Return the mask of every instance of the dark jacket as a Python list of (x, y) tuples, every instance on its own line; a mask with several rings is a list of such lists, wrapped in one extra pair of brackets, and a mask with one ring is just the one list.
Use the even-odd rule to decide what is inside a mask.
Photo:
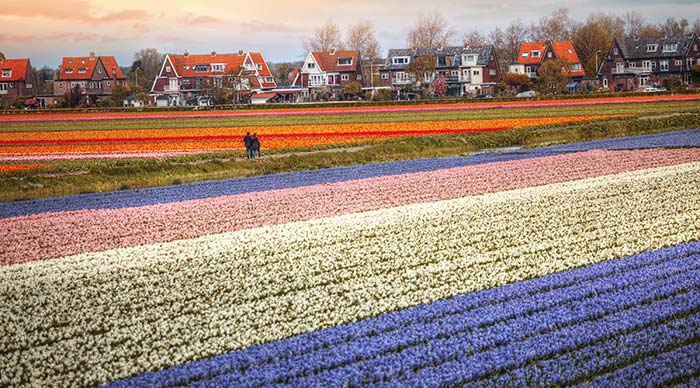
[(246, 148), (251, 148), (252, 141), (252, 137), (250, 135), (246, 135), (243, 140)]
[(257, 136), (253, 136), (251, 139), (251, 143), (250, 147), (254, 150), (260, 150), (260, 144), (259, 139)]

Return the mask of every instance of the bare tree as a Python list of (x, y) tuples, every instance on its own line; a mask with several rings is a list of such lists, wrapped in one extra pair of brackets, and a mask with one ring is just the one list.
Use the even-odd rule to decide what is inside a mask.
[(315, 30), (313, 36), (304, 40), (302, 44), (305, 51), (324, 52), (334, 49), (339, 50), (343, 50), (343, 45), (341, 39), (341, 33), (339, 27), (331, 21), (327, 21), (327, 22)]
[(628, 11), (622, 17), (625, 23), (624, 27), (624, 31), (625, 35), (629, 37), (636, 36), (640, 36), (644, 27), (646, 23), (644, 17), (637, 11)]
[(689, 24), (688, 20), (684, 18), (679, 21), (674, 17), (668, 17), (660, 29), (663, 29), (666, 35), (671, 36), (676, 36), (686, 34), (688, 31)]
[(153, 48), (146, 48), (134, 53), (134, 61), (128, 76), (129, 80), (134, 79), (134, 84), (138, 78), (138, 83), (140, 87), (135, 89), (150, 90), (152, 84), (156, 77), (157, 77), (165, 58), (164, 54), (159, 53), (157, 49)]
[(622, 37), (626, 36), (625, 30), (626, 22), (621, 16), (612, 13), (594, 12), (588, 15), (586, 23), (587, 24), (597, 23), (607, 32), (610, 37)]
[(515, 63), (518, 58), (519, 44), (527, 39), (528, 31), (527, 26), (519, 19), (513, 21), (507, 26), (503, 36), (503, 55), (499, 57), (508, 63)]
[(352, 50), (359, 50), (363, 58), (367, 58), (370, 59), (379, 57), (380, 44), (375, 35), (374, 25), (368, 21), (359, 21), (359, 22), (349, 27), (347, 35), (346, 46)]
[(476, 30), (476, 29), (468, 33), (464, 33), (462, 38), (463, 42), (463, 45), (468, 46), (484, 46), (487, 42), (487, 37), (479, 32), (480, 31)]
[(418, 48), (435, 48), (449, 45), (454, 35), (454, 30), (450, 28), (445, 18), (435, 11), (432, 15), (420, 15), (408, 35), (408, 46)]
[(569, 12), (568, 8), (560, 8), (553, 11), (551, 15), (540, 18), (537, 24), (531, 24), (531, 36), (535, 41), (558, 40), (569, 40), (573, 32), (576, 28), (577, 23), (569, 17)]
[(699, 34), (700, 34), (700, 19), (696, 19), (693, 25), (692, 29), (694, 33)]

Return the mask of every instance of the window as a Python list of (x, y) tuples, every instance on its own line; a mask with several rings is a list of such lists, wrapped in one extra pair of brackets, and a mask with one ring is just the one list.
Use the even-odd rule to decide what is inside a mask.
[(687, 58), (687, 63), (686, 61), (687, 67), (687, 69), (690, 69), (693, 65), (693, 58)]
[[(184, 79), (183, 82), (184, 84), (188, 84), (190, 83), (190, 79)], [(231, 81), (231, 78), (229, 78), (229, 81)]]
[(262, 70), (262, 64), (258, 63), (256, 63), (255, 66), (257, 70)]
[(639, 78), (639, 86), (641, 87), (648, 86), (649, 84), (649, 78), (648, 76), (644, 76)]
[(650, 71), (651, 69), (651, 61), (643, 61), (642, 63), (642, 67), (644, 71)]
[(552, 52), (548, 52), (547, 55), (548, 58), (552, 58), (553, 56)]
[(404, 72), (399, 72), (395, 73), (396, 80), (397, 82), (408, 81), (409, 79), (408, 74)]
[(609, 78), (603, 78), (603, 86), (607, 88), (609, 86), (608, 79)]
[(389, 79), (389, 74), (387, 73), (382, 73), (381, 75), (381, 79), (384, 80), (385, 80)]
[(614, 55), (619, 55), (619, 50), (616, 46), (613, 50)]
[(480, 70), (473, 70), (472, 73), (474, 75), (480, 75)]
[(194, 66), (194, 71), (199, 72), (207, 72), (209, 68), (210, 67), (206, 64), (198, 64)]
[(26, 83), (26, 88), (28, 89), (32, 89), (33, 87), (34, 86), (30, 83), (28, 83), (27, 85)]
[(72, 64), (73, 62), (73, 61), (69, 59), (68, 62), (68, 64)]
[(523, 58), (528, 58), (529, 56), (530, 55), (526, 52), (523, 52), (521, 56)]
[(569, 55), (573, 55), (573, 51), (569, 48), (568, 50), (567, 48), (567, 51)]
[(576, 71), (580, 71), (581, 69), (581, 65), (580, 63), (576, 63), (572, 65), (571, 70)]
[(15, 83), (11, 82), (10, 84), (9, 82), (9, 86), (11, 89), (15, 88)]
[(668, 71), (669, 69), (669, 61), (667, 60), (661, 60), (660, 59), (659, 64), (660, 71)]
[(212, 64), (212, 71), (223, 72), (225, 68), (225, 65), (223, 64)]
[(338, 58), (338, 65), (341, 66), (352, 65), (352, 58)]
[(646, 51), (649, 52), (656, 52), (658, 48), (658, 45), (656, 44), (647, 44), (646, 47)]
[(73, 69), (71, 68), (67, 68), (65, 71), (66, 74), (71, 74), (73, 73)]
[(310, 86), (311, 85), (319, 85), (323, 84), (324, 77), (321, 75), (311, 75), (309, 79)]
[(85, 69), (87, 68), (79, 68), (78, 71), (79, 74), (85, 74), (87, 70)]
[(529, 74), (529, 73), (533, 73), (532, 68), (531, 66), (526, 66), (525, 68), (525, 72)]
[(410, 60), (410, 58), (408, 57), (396, 57), (392, 58), (392, 64), (397, 65), (408, 64)]
[(315, 63), (308, 63), (307, 66), (308, 69), (314, 69), (315, 67)]
[(624, 62), (616, 62), (616, 73), (623, 73), (625, 71), (625, 67)]
[(64, 86), (63, 82), (59, 82), (58, 85), (59, 88), (63, 88)]
[(494, 69), (489, 69), (489, 75), (494, 76), (496, 75), (496, 70)]
[(6, 83), (0, 83), (0, 91), (7, 91), (8, 88), (8, 84)]
[(12, 76), (12, 69), (3, 69), (2, 72), (2, 77), (4, 78), (8, 78)]
[(538, 50), (533, 50), (531, 55), (532, 58), (540, 58), (541, 56), (541, 52)]
[(360, 74), (358, 74), (356, 78), (358, 80), (362, 80), (362, 75)]
[(446, 56), (439, 56), (437, 59), (437, 66), (443, 67), (447, 66)]
[(344, 81), (348, 81), (350, 77), (349, 76), (348, 74), (342, 74), (341, 76), (341, 80)]
[(111, 81), (107, 81), (106, 84), (107, 86), (111, 86)]
[(459, 74), (458, 70), (452, 70), (451, 73), (452, 76), (459, 76)]
[(696, 52), (698, 51), (698, 46), (696, 43), (693, 47), (693, 51), (697, 51)]
[(267, 77), (266, 80), (267, 83), (273, 83), (274, 81), (273, 77)]
[(190, 66), (188, 65), (187, 64), (184, 68), (186, 69), (184, 70), (190, 70)]
[(675, 60), (675, 66), (680, 67), (682, 66), (682, 60)]
[(677, 50), (678, 44), (664, 44), (663, 47), (663, 52), (667, 53), (670, 52), (676, 52)]

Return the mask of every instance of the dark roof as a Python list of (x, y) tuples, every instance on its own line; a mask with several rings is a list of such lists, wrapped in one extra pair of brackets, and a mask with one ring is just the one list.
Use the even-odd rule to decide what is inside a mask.
[[(665, 37), (644, 37), (614, 38), (620, 48), (624, 59), (640, 59), (666, 57), (674, 57), (683, 56), (687, 53), (688, 49), (696, 36), (693, 34), (690, 35)], [(677, 50), (665, 53), (663, 50), (665, 44), (677, 44)], [(657, 46), (656, 50), (652, 52), (647, 52), (647, 45), (656, 44)]]
[(453, 67), (457, 67), (461, 66), (462, 54), (478, 54), (477, 66), (487, 66), (490, 60), (493, 46), (473, 46), (469, 47), (455, 46), (449, 47), (428, 49), (430, 48), (404, 49), (389, 49), (386, 64), (385, 70), (401, 70), (406, 68), (408, 64), (396, 65), (392, 65), (392, 57), (410, 57), (412, 58), (424, 56), (450, 56), (455, 58)]

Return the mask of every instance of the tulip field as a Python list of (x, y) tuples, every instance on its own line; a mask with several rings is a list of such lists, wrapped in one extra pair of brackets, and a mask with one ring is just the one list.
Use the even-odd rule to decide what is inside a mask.
[[(0, 387), (316, 387), (415, 386), (536, 387), (561, 386), (627, 387), (634, 386), (687, 387), (700, 386), (700, 130), (688, 130), (460, 156), (385, 162), (147, 188), (0, 203)], [(239, 146), (231, 133), (242, 130), (225, 117), (222, 126), (136, 129), (119, 125), (156, 124), (165, 118), (106, 118), (87, 114), (67, 128), (63, 116), (5, 116), (0, 148), (8, 170), (68, 155), (139, 153), (189, 152)], [(520, 125), (553, 124), (640, 113), (599, 104), (596, 112), (551, 111), (548, 117), (511, 117), (507, 107), (494, 113), (503, 117), (435, 117), (454, 114), (442, 109), (405, 126), (408, 111), (356, 123), (332, 123), (334, 114), (341, 122), (348, 113), (323, 112), (321, 123), (256, 126), (263, 142), (322, 140), (341, 143), (356, 136), (376, 138), (454, 131), (504, 130)], [(97, 129), (94, 117), (116, 127)]]

